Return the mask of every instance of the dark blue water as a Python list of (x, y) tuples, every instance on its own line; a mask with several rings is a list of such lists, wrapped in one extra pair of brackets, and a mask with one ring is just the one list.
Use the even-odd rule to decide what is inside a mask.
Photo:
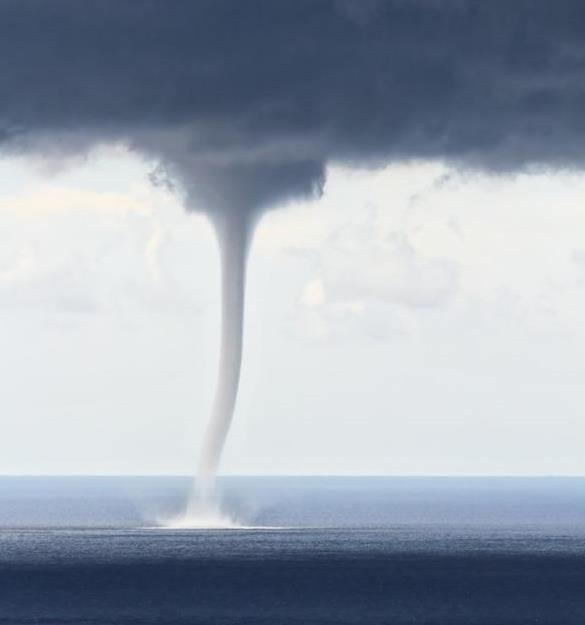
[(537, 479), (299, 478), (233, 479), (222, 482), (224, 506), (244, 524), (272, 529), (195, 531), (164, 529), (155, 524), (180, 511), (189, 484), (185, 479), (108, 479), (4, 478), (0, 480), (0, 623), (8, 625), (115, 624), (304, 624), (347, 623), (452, 625), (463, 624), (585, 624), (585, 479)]

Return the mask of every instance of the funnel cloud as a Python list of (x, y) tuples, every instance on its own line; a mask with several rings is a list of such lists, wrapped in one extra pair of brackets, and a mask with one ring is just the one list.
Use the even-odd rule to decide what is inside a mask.
[(210, 420), (206, 431), (197, 473), (202, 491), (206, 493), (213, 492), (213, 483), (219, 465), (221, 454), (233, 416), (239, 383), (242, 356), (245, 280), (250, 224), (243, 222), (249, 217), (245, 213), (216, 217), (216, 230), (221, 256), (222, 305), (221, 338), (221, 346), (217, 386)]

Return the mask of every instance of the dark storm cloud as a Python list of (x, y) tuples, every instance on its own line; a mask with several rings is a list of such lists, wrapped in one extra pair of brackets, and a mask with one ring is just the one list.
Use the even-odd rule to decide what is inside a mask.
[(0, 0), (0, 139), (8, 149), (39, 149), (60, 139), (62, 146), (121, 140), (164, 161), (172, 175), (179, 177), (195, 201), (214, 209), (239, 205), (244, 209), (266, 205), (297, 193), (307, 193), (321, 184), (326, 163), (339, 160), (361, 164), (411, 158), (443, 158), (470, 165), (506, 171), (532, 164), (581, 166), (585, 158), (585, 4), (580, 0), (405, 0), (395, 1), (373, 0), (174, 0)]

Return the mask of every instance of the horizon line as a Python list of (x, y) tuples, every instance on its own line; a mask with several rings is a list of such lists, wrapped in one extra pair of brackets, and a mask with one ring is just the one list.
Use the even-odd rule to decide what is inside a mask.
[[(548, 474), (225, 474), (219, 475), (217, 479), (230, 479), (234, 478), (253, 479), (281, 479), (285, 478), (328, 479), (358, 478), (369, 479), (480, 479), (578, 479), (585, 478), (585, 474), (558, 474), (550, 473)], [(187, 474), (176, 474), (138, 473), (126, 474), (74, 473), (0, 473), (0, 479), (7, 478), (157, 478), (180, 479), (196, 479), (196, 476)]]

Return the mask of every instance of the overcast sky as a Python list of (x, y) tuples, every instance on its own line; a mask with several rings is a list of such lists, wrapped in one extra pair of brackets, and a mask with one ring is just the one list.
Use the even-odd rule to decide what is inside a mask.
[[(417, 162), (368, 171), (330, 165), (323, 198), (290, 204), (263, 216), (251, 251), (241, 395), (222, 466), (226, 474), (585, 474), (582, 365), (585, 342), (585, 217), (583, 213), (585, 174), (565, 172), (497, 177), (485, 174), (465, 175), (437, 162)], [(219, 335), (219, 262), (212, 229), (202, 215), (185, 213), (178, 195), (149, 181), (154, 164), (113, 145), (93, 152), (86, 158), (61, 161), (8, 157), (0, 161), (0, 374), (2, 378), (0, 473), (192, 474), (215, 383)]]
[(244, 257), (248, 235), (255, 234), (250, 256), (242, 382), (221, 471), (240, 474), (584, 474), (581, 373), (585, 279), (584, 217), (585, 165), (585, 9), (582, 1), (518, 0), (514, 2), (375, 0), (200, 0), (187, 2), (102, 0), (97, 2), (20, 0), (0, 3), (0, 197), (0, 374), (3, 380), (0, 473), (194, 473), (215, 385), (220, 333), (220, 273), (217, 237), (225, 258), (224, 363), (199, 478), (212, 478), (230, 421), (238, 382)]

